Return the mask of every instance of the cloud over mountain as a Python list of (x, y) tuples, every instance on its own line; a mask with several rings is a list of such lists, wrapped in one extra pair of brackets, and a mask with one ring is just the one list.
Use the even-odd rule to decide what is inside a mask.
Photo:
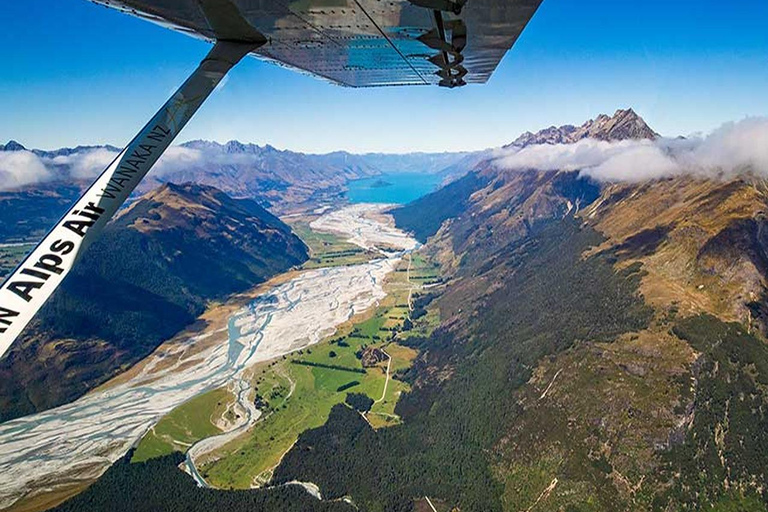
[(51, 178), (51, 173), (40, 158), (32, 152), (25, 150), (19, 150), (15, 151), (4, 151), (0, 152), (0, 190), (7, 190), (38, 182), (46, 181)]
[[(195, 141), (169, 148), (139, 187), (136, 193), (143, 193), (168, 182), (192, 182), (214, 186), (236, 197), (258, 198), (262, 203), (271, 205), (296, 204), (325, 197), (338, 197), (348, 181), (380, 174), (375, 162), (383, 160), (381, 155), (356, 155), (344, 152), (317, 155), (278, 150), (270, 146), (260, 146), (232, 141), (225, 144), (203, 141)], [(81, 146), (50, 151), (28, 150), (14, 141), (0, 147), (0, 191), (38, 185), (46, 186), (85, 186), (103, 171), (119, 153), (121, 149), (110, 146)], [(461, 158), (462, 153), (443, 161), (448, 165)], [(414, 155), (424, 161), (429, 160), (430, 155)]]
[[(119, 151), (109, 147), (92, 147), (79, 149), (60, 154), (44, 152), (35, 152), (24, 149), (18, 150), (0, 151), (0, 190), (10, 190), (29, 185), (55, 180), (91, 180), (100, 174), (118, 155)], [(202, 165), (215, 163), (221, 165), (237, 163), (235, 155), (226, 162), (219, 158), (206, 158), (205, 154), (198, 150), (175, 146), (168, 149), (151, 172), (154, 176), (159, 177), (176, 172), (192, 165)]]
[(600, 181), (622, 181), (635, 182), (687, 174), (710, 178), (726, 178), (749, 172), (768, 178), (768, 118), (756, 117), (725, 124), (707, 136), (693, 136), (686, 139), (681, 138), (633, 139), (609, 141), (586, 138), (573, 143), (539, 144), (524, 147), (512, 146), (499, 150), (494, 155), (494, 164), (500, 168), (515, 170), (535, 169), (540, 170), (579, 170), (582, 174)]
[(107, 148), (95, 148), (64, 155), (59, 155), (52, 158), (44, 158), (49, 165), (62, 166), (68, 167), (70, 175), (76, 179), (92, 178), (101, 173), (114, 159), (118, 153)]

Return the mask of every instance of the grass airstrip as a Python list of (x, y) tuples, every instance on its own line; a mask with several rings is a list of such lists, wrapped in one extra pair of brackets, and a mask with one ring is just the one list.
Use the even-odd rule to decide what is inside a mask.
[[(363, 393), (375, 401), (365, 417), (375, 429), (398, 424), (401, 420), (395, 412), (395, 406), (401, 394), (409, 390), (408, 384), (397, 379), (397, 372), (409, 368), (418, 353), (397, 341), (414, 334), (425, 334), (438, 323), (437, 310), (431, 310), (411, 323), (411, 306), (421, 286), (438, 280), (436, 267), (418, 254), (405, 256), (395, 271), (389, 274), (385, 286), (388, 294), (376, 308), (342, 325), (333, 336), (318, 344), (251, 368), (249, 376), (253, 389), (250, 399), (255, 401), (263, 414), (251, 430), (198, 461), (198, 470), (210, 485), (220, 488), (248, 488), (268, 483), (274, 469), (302, 432), (320, 426), (326, 421), (332, 407), (344, 402), (348, 393)], [(163, 418), (142, 440), (134, 456), (134, 460), (144, 460), (177, 450), (186, 451), (195, 441), (219, 433), (215, 419), (226, 412), (232, 414), (229, 406), (234, 399), (231, 393), (220, 389), (202, 395), (180, 406)], [(320, 244), (331, 252), (338, 252), (340, 242), (331, 235), (302, 233), (310, 247)]]

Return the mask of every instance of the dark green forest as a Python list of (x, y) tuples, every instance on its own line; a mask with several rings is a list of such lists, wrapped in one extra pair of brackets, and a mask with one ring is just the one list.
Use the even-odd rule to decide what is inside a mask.
[(693, 348), (702, 353), (694, 368), (694, 376), (698, 382), (695, 399), (693, 420), (684, 442), (676, 444), (665, 457), (665, 463), (658, 477), (662, 482), (671, 484), (668, 491), (659, 496), (654, 504), (657, 510), (665, 510), (669, 503), (679, 510), (705, 510), (703, 504), (731, 500), (725, 481), (730, 482), (730, 490), (746, 493), (748, 504), (750, 494), (758, 505), (762, 500), (762, 506), (750, 510), (765, 510), (768, 506), (768, 396), (768, 346), (761, 340), (747, 332), (741, 324), (723, 322), (709, 314), (681, 320), (674, 328), (674, 334), (690, 343)]
[(111, 467), (100, 479), (84, 492), (51, 510), (57, 512), (206, 512), (352, 512), (355, 508), (343, 502), (324, 502), (316, 499), (299, 486), (291, 485), (272, 490), (261, 490), (223, 491), (198, 487), (192, 478), (177, 467), (185, 458), (179, 452), (142, 463), (130, 463), (131, 452)]
[(80, 195), (80, 188), (74, 185), (58, 183), (52, 185), (48, 189), (43, 186), (34, 189), (8, 192), (0, 192), (0, 211), (2, 211), (2, 222), (0, 222), (0, 243), (36, 241), (43, 237), (61, 217)]

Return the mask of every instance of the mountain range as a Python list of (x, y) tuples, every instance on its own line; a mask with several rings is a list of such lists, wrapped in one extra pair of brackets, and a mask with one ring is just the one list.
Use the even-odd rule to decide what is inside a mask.
[[(285, 212), (308, 208), (321, 203), (343, 199), (348, 182), (385, 173), (425, 172), (438, 173), (472, 154), (465, 153), (354, 154), (342, 151), (325, 154), (308, 154), (232, 141), (223, 144), (201, 140), (195, 140), (171, 148), (153, 171), (141, 184), (136, 193), (145, 193), (165, 183), (193, 182), (213, 186), (233, 197), (253, 199), (277, 212)], [(17, 142), (11, 141), (0, 147), (0, 156), (22, 153), (30, 157), (14, 164), (13, 176), (5, 176), (0, 166), (0, 191), (7, 182), (5, 196), (20, 201), (27, 195), (39, 197), (42, 190), (49, 195), (58, 190), (67, 198), (71, 189), (84, 188), (120, 151), (114, 146), (81, 146), (50, 151), (28, 150)], [(63, 213), (52, 203), (49, 215), (43, 214), (46, 220)], [(35, 207), (42, 213), (45, 205), (38, 203)], [(464, 173), (470, 168), (463, 166)]]
[(162, 342), (193, 322), (204, 310), (209, 301), (224, 298), (253, 286), (308, 259), (307, 248), (288, 226), (253, 201), (233, 199), (217, 189), (199, 184), (166, 184), (141, 197), (111, 222), (4, 359), (0, 363), (0, 375), (4, 384), (0, 389), (0, 421), (69, 402), (145, 357)]
[[(145, 193), (165, 183), (195, 182), (215, 187), (233, 197), (254, 199), (277, 214), (309, 209), (323, 203), (343, 200), (348, 182), (385, 173), (423, 172), (441, 175), (446, 183), (459, 179), (482, 162), (494, 156), (494, 150), (465, 152), (386, 154), (381, 153), (355, 154), (342, 151), (325, 154), (308, 154), (232, 141), (223, 144), (196, 139), (171, 149), (158, 166), (140, 185), (137, 194)], [(22, 168), (15, 171), (26, 184), (2, 191), (3, 173), (0, 169), (0, 201), (9, 216), (0, 227), (0, 242), (12, 242), (39, 238), (60, 217), (79, 191), (86, 187), (120, 150), (113, 146), (80, 146), (49, 151), (26, 148), (15, 140), (0, 146), (0, 155), (21, 152), (28, 153), (40, 161), (18, 163)], [(588, 137), (608, 141), (631, 138), (638, 139), (659, 137), (632, 109), (618, 110), (613, 116), (601, 115), (579, 127), (568, 125), (547, 128), (536, 133), (525, 132), (507, 147), (525, 147), (536, 144), (571, 143)], [(38, 167), (48, 169), (47, 174), (36, 179), (29, 176)]]
[(589, 120), (580, 126), (566, 125), (558, 127), (552, 126), (534, 133), (526, 132), (521, 135), (510, 144), (506, 146), (525, 147), (538, 144), (570, 144), (586, 138), (607, 141), (616, 141), (632, 139), (648, 139), (652, 140), (658, 138), (659, 134), (652, 130), (645, 122), (633, 109), (618, 109), (613, 116), (602, 114), (595, 119)]

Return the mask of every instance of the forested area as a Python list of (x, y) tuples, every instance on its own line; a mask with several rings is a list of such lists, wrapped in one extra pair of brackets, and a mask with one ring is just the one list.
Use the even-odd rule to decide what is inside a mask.
[(655, 504), (657, 510), (668, 510), (668, 504), (682, 510), (699, 510), (692, 503), (725, 502), (739, 510), (765, 510), (768, 506), (768, 355), (768, 346), (761, 340), (747, 332), (741, 324), (724, 322), (710, 315), (701, 315), (680, 321), (674, 328), (675, 335), (689, 342), (701, 355), (695, 366), (694, 375), (698, 382), (696, 390), (692, 423), (682, 443), (678, 443), (664, 458), (665, 463), (659, 477), (662, 482), (671, 484), (668, 491), (657, 497)]
[[(580, 258), (583, 250), (600, 242), (600, 236), (588, 228), (580, 228), (575, 220), (543, 224), (532, 237), (509, 245), (504, 284), (474, 308), (475, 314), (464, 332), (439, 329), (431, 338), (411, 338), (410, 344), (425, 354), (406, 375), (416, 389), (401, 399), (396, 410), (404, 419), (404, 424), (374, 432), (358, 415), (344, 407), (335, 407), (326, 425), (303, 434), (275, 472), (274, 481), (309, 480), (317, 483), (330, 498), (350, 494), (362, 510), (411, 510), (414, 498), (426, 495), (441, 498), (465, 511), (499, 511), (501, 487), (492, 470), (497, 455), (494, 449), (517, 414), (516, 389), (528, 380), (532, 368), (539, 359), (563, 350), (584, 339), (609, 341), (621, 333), (645, 328), (652, 312), (636, 294), (640, 275), (634, 270), (618, 275), (605, 257)], [(452, 378), (439, 382), (433, 375), (449, 371)]]
[(15, 190), (8, 192), (0, 191), (0, 211), (2, 211), (2, 222), (0, 222), (0, 243), (29, 241), (36, 242), (45, 235), (62, 216), (79, 196), (80, 192), (80, 187), (76, 185), (66, 185), (57, 183), (47, 188), (43, 186), (28, 190)]
[(345, 402), (359, 412), (363, 413), (369, 411), (374, 403), (374, 400), (362, 393), (348, 393), (346, 397)]
[(254, 490), (226, 491), (198, 487), (192, 478), (177, 467), (184, 460), (184, 456), (177, 452), (173, 454), (141, 463), (129, 463), (132, 452), (115, 464), (95, 483), (82, 493), (51, 510), (57, 512), (210, 512), (218, 511), (235, 512), (347, 512), (355, 511), (351, 505), (341, 502), (331, 502), (319, 501), (297, 484), (269, 490)]

